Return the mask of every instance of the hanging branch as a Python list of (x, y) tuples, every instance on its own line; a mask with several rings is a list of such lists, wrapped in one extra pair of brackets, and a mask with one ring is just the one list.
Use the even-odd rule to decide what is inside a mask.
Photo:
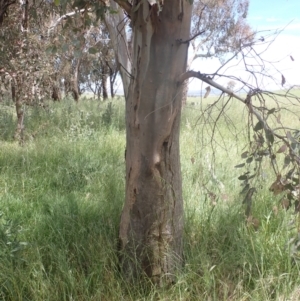
[[(230, 57), (215, 73), (207, 74), (190, 70), (182, 74), (178, 80), (178, 85), (183, 84), (188, 78), (197, 78), (214, 88), (222, 92), (222, 95), (227, 94), (229, 98), (225, 105), (228, 105), (231, 98), (235, 98), (244, 104), (248, 110), (249, 114), (248, 124), (249, 142), (249, 151), (244, 152), (242, 155), (244, 162), (235, 166), (237, 168), (244, 167), (248, 169), (241, 175), (237, 178), (242, 182), (243, 187), (242, 191), (246, 196), (244, 201), (248, 204), (246, 215), (250, 216), (252, 194), (248, 193), (255, 191), (255, 181), (257, 181), (263, 166), (261, 162), (264, 157), (268, 157), (271, 165), (276, 176), (276, 180), (272, 184), (269, 189), (275, 195), (283, 193), (283, 200), (294, 201), (296, 212), (300, 212), (300, 187), (299, 183), (300, 173), (300, 157), (299, 153), (300, 147), (300, 130), (283, 126), (279, 112), (283, 109), (295, 114), (297, 112), (289, 110), (287, 107), (282, 107), (278, 98), (283, 97), (288, 100), (295, 100), (299, 102), (300, 98), (292, 94), (290, 88), (286, 91), (281, 92), (264, 91), (260, 87), (264, 78), (274, 81), (279, 86), (287, 85), (286, 79), (282, 73), (273, 66), (273, 62), (265, 60), (260, 56), (268, 49), (270, 43), (274, 43), (274, 39), (271, 35), (272, 40), (268, 43), (264, 38), (257, 41), (260, 45), (264, 45), (267, 48), (259, 52), (254, 48), (255, 44), (253, 43), (241, 46), (240, 50)], [(234, 76), (221, 74), (219, 73), (227, 63), (233, 60), (237, 55), (241, 56), (237, 64), (243, 64), (246, 73), (250, 76), (245, 80)], [(243, 86), (239, 89), (246, 92), (246, 96), (242, 96), (216, 82), (216, 77), (222, 77), (237, 81)], [(221, 115), (225, 114), (224, 109), (224, 103), (212, 128), (213, 135), (216, 128), (216, 123)], [(280, 123), (281, 127), (275, 127), (267, 120), (271, 116), (275, 117), (275, 123)], [(280, 166), (276, 156), (283, 153), (284, 157), (283, 166)], [(268, 65), (274, 67), (277, 72), (277, 76), (269, 73)], [(276, 103), (275, 108), (268, 108), (266, 103), (269, 103), (270, 99)], [(251, 162), (256, 165), (251, 173), (249, 172)], [(254, 124), (252, 116), (254, 116), (259, 121)], [(255, 105), (254, 98), (259, 102), (259, 105)], [(249, 64), (248, 59), (256, 62)], [(207, 108), (215, 106), (215, 102)], [(292, 101), (291, 105), (296, 105)], [(209, 112), (206, 108), (204, 112)], [(268, 102), (265, 96), (268, 96)], [(250, 197), (250, 204), (248, 201)]]
[(254, 107), (252, 106), (251, 97), (255, 95), (259, 92), (261, 91), (258, 90), (250, 91), (245, 99), (244, 99), (227, 88), (226, 88), (212, 80), (207, 74), (202, 74), (202, 73), (190, 70), (182, 74), (178, 82), (178, 85), (182, 84), (184, 81), (190, 78), (197, 78), (208, 84), (221, 91), (228, 94), (228, 95), (237, 99), (243, 103), (248, 107), (250, 113), (251, 113), (256, 116), (256, 117), (266, 131), (270, 131), (273, 135), (280, 139), (284, 140), (287, 144), (288, 143), (284, 136), (282, 136), (276, 133), (269, 127), (267, 123), (264, 119)]

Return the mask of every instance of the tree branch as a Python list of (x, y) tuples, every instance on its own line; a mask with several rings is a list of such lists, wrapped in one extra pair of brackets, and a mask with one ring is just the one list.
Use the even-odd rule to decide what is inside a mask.
[(247, 95), (246, 100), (236, 94), (232, 91), (213, 81), (210, 77), (205, 74), (201, 74), (200, 72), (192, 71), (187, 71), (181, 75), (177, 85), (180, 85), (186, 80), (190, 78), (197, 78), (219, 90), (223, 92), (228, 94), (229, 96), (237, 99), (247, 106), (250, 113), (254, 115), (261, 124), (266, 134), (269, 133), (284, 142), (284, 143), (289, 149), (290, 154), (294, 159), (299, 166), (300, 162), (299, 156), (294, 149), (290, 147), (290, 144), (287, 138), (287, 136), (283, 136), (274, 132), (278, 129), (271, 129), (267, 122), (253, 106), (251, 98), (255, 95), (262, 91), (258, 89), (254, 90), (250, 90), (250, 91)]
[(131, 65), (130, 52), (128, 48), (127, 38), (126, 34), (125, 25), (126, 19), (124, 15), (124, 10), (119, 8), (116, 2), (121, 0), (109, 0), (110, 7), (118, 13), (113, 14), (107, 13), (105, 15), (104, 21), (110, 36), (112, 48), (114, 49), (116, 60), (119, 67), (121, 66), (123, 67), (119, 69), (123, 83), (124, 95), (127, 96), (130, 82), (130, 78), (128, 75), (132, 69)]
[(194, 39), (205, 32), (207, 30), (202, 30), (204, 31), (201, 31), (197, 33), (193, 36), (187, 40), (183, 41), (180, 39), (179, 39), (176, 41), (180, 44), (187, 44)]
[(210, 77), (205, 74), (201, 74), (200, 72), (193, 71), (191, 70), (182, 74), (179, 79), (178, 84), (179, 85), (180, 85), (186, 80), (190, 78), (197, 78), (208, 84), (221, 91), (228, 94), (230, 96), (235, 98), (239, 100), (247, 106), (249, 110), (249, 112), (256, 116), (257, 120), (262, 124), (265, 131), (269, 131), (270, 132), (275, 136), (283, 140), (287, 143), (285, 137), (275, 133), (269, 126), (262, 116), (253, 107), (251, 101), (251, 97), (255, 95), (257, 91), (250, 91), (245, 99), (239, 96), (229, 89), (226, 88), (212, 80)]
[(182, 74), (179, 79), (178, 83), (179, 85), (183, 83), (186, 79), (193, 78), (197, 78), (205, 82), (221, 91), (222, 91), (238, 99), (243, 102), (245, 102), (244, 99), (243, 99), (237, 95), (236, 95), (230, 90), (222, 86), (215, 82), (209, 77), (205, 74), (202, 74), (202, 73), (190, 70)]
[(194, 59), (201, 58), (209, 58), (217, 55), (215, 54), (208, 53), (206, 54), (196, 54), (194, 58)]
[(129, 16), (131, 15), (132, 5), (126, 0), (114, 0), (123, 10), (124, 8), (124, 10)]
[(87, 11), (91, 11), (91, 9), (84, 9), (86, 8), (79, 10), (78, 10), (68, 13), (67, 13), (64, 15), (63, 15), (56, 20), (48, 29), (48, 34), (62, 21), (68, 18), (69, 17), (71, 17), (78, 13), (82, 13), (86, 11), (87, 10)]

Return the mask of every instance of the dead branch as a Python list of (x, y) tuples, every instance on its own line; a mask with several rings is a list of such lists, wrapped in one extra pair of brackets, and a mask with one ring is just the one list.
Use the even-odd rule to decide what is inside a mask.
[(206, 30), (202, 30), (204, 31), (201, 31), (197, 33), (187, 40), (183, 41), (180, 39), (179, 39), (176, 41), (180, 44), (187, 44), (191, 41), (195, 39), (197, 37), (204, 33)]
[(85, 7), (84, 9), (78, 10), (76, 10), (74, 11), (61, 16), (61, 17), (58, 18), (48, 29), (48, 34), (53, 30), (55, 29), (58, 24), (62, 21), (68, 19), (66, 18), (71, 17), (79, 13), (82, 13), (86, 11), (91, 11), (91, 8), (86, 9)]
[(196, 54), (194, 58), (194, 59), (201, 58), (208, 58), (216, 56), (216, 54), (207, 53), (205, 54)]

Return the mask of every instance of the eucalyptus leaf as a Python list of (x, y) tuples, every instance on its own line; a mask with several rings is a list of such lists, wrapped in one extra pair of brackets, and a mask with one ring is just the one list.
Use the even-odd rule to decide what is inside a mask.
[(286, 166), (290, 164), (291, 160), (290, 156), (288, 154), (284, 159), (284, 165)]
[(298, 143), (297, 142), (289, 130), (286, 135), (289, 140), (294, 143)]
[(274, 136), (271, 130), (267, 129), (266, 131), (265, 129), (265, 134), (267, 141), (271, 144), (275, 143), (274, 142)]
[(233, 167), (237, 168), (240, 168), (245, 166), (245, 163), (240, 163), (242, 164), (239, 164)]
[(246, 180), (248, 178), (246, 174), (242, 175), (237, 178), (240, 180)]
[(273, 114), (275, 112), (276, 108), (271, 108), (273, 109), (268, 110), (268, 115)]
[(260, 121), (255, 125), (254, 130), (256, 132), (262, 129), (263, 129), (264, 125), (264, 123)]
[(96, 54), (98, 51), (98, 49), (94, 47), (90, 47), (92, 48), (89, 48), (88, 52), (91, 54)]
[(246, 161), (246, 163), (251, 163), (253, 160), (253, 156), (249, 157)]
[(286, 151), (287, 147), (285, 144), (281, 146), (277, 151), (277, 153), (282, 153)]
[(248, 153), (250, 152), (246, 151), (241, 154), (241, 158), (247, 158), (248, 157)]

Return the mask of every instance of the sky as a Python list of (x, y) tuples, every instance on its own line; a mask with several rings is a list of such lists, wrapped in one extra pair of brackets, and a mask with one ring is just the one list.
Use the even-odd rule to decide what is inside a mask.
[[(268, 73), (275, 77), (279, 85), (276, 87), (273, 81), (265, 80), (262, 84), (263, 88), (273, 89), (280, 87), (281, 81), (281, 74), (285, 76), (286, 82), (285, 86), (294, 85), (300, 85), (300, 0), (250, 0), (248, 15), (247, 20), (253, 30), (258, 32), (258, 37), (264, 36), (268, 41), (267, 36), (276, 30), (282, 31), (268, 48), (266, 42), (255, 47), (258, 53), (264, 51), (261, 57), (270, 62), (266, 66)], [(194, 70), (199, 70), (203, 73), (213, 73), (220, 65), (219, 59), (197, 59), (190, 68)], [(224, 74), (233, 74), (242, 78), (248, 80), (241, 64), (237, 64), (238, 60), (235, 60), (224, 70)], [(189, 87), (193, 92), (199, 90), (199, 82), (195, 79), (190, 82)], [(224, 85), (228, 79), (219, 79), (220, 83)], [(269, 40), (274, 40), (273, 36)]]

